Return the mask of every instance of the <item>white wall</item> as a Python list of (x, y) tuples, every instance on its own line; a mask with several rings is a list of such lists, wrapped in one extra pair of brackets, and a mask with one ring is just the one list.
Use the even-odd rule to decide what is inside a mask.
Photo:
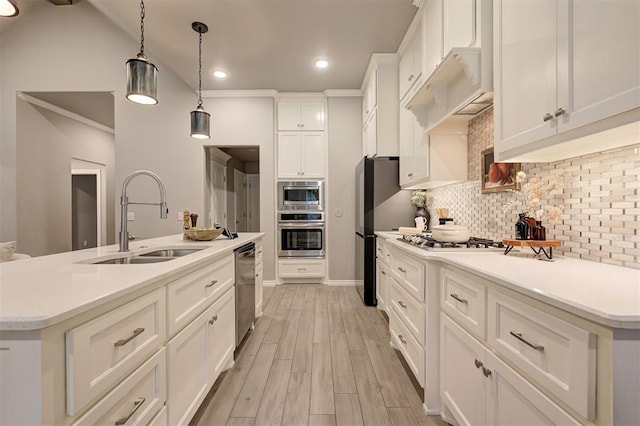
[[(139, 48), (138, 41), (125, 34), (86, 2), (67, 7), (57, 7), (48, 2), (41, 2), (5, 30), (0, 36), (1, 117), (0, 143), (0, 241), (13, 240), (16, 236), (17, 212), (16, 155), (16, 91), (108, 91), (114, 93), (115, 111), (116, 194), (120, 194), (120, 186), (126, 175), (137, 169), (149, 169), (157, 173), (165, 183), (170, 214), (170, 220), (159, 220), (159, 208), (144, 206), (133, 206), (137, 220), (129, 223), (131, 232), (140, 237), (150, 237), (181, 232), (181, 223), (176, 220), (177, 209), (185, 205), (203, 211), (204, 157), (202, 144), (189, 137), (189, 112), (195, 107), (197, 98), (193, 91), (167, 68), (153, 57), (153, 46), (147, 46), (151, 61), (159, 67), (159, 104), (155, 106), (141, 106), (125, 100), (126, 60), (135, 56)], [(128, 190), (130, 201), (157, 201), (157, 190), (151, 179), (140, 177), (133, 180)], [(120, 218), (116, 215), (116, 228)]]
[(275, 184), (274, 113), (274, 99), (269, 97), (247, 98), (204, 98), (204, 105), (206, 110), (211, 113), (211, 131), (212, 137), (208, 144), (227, 147), (236, 146), (259, 146), (260, 174), (260, 231), (266, 233), (263, 240), (264, 258), (264, 280), (269, 281), (275, 281), (275, 231)]
[[(16, 103), (17, 109), (17, 138), (19, 142), (17, 149), (17, 212), (17, 239), (20, 252), (35, 256), (64, 252), (72, 250), (71, 185), (72, 159), (80, 159), (105, 165), (107, 184), (107, 209), (115, 210), (114, 170), (114, 135), (18, 99)], [(115, 215), (108, 216), (107, 229), (109, 234), (108, 243), (114, 243)]]
[(355, 203), (355, 169), (362, 156), (362, 97), (329, 97), (328, 102), (328, 197), (327, 226), (327, 249), (329, 253), (329, 280), (344, 280), (349, 281), (355, 279)]

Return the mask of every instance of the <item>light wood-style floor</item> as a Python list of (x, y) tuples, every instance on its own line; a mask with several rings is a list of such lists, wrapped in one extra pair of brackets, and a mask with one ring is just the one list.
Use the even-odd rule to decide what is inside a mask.
[(264, 289), (264, 312), (237, 355), (234, 366), (219, 379), (191, 423), (198, 425), (417, 425), (446, 425), (437, 417), (429, 417), (423, 413), (421, 399), (394, 350), (390, 348), (388, 326), (380, 310), (363, 305), (354, 287), (333, 287), (306, 284), (302, 285), (285, 285)]

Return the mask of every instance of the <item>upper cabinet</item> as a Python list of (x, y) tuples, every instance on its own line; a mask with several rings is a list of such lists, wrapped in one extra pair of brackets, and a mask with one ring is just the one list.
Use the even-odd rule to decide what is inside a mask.
[(398, 54), (373, 54), (370, 61), (361, 89), (363, 93), (363, 155), (370, 157), (391, 156), (398, 156)]
[(400, 60), (399, 61), (399, 99), (402, 100), (412, 88), (418, 86), (417, 82), (422, 77), (422, 55), (423, 50), (422, 25), (422, 13), (418, 12), (407, 33), (399, 49)]
[(313, 100), (303, 100), (287, 99), (278, 101), (278, 112), (277, 127), (278, 131), (321, 131), (325, 130), (325, 124), (326, 116), (324, 107), (325, 103), (323, 99)]
[(278, 161), (278, 178), (282, 179), (317, 178), (324, 178), (325, 171), (326, 144), (323, 132), (283, 132), (278, 135), (277, 157)]
[(518, 1), (501, 0), (495, 2), (495, 82), (496, 90), (495, 113), (495, 154), (498, 161), (553, 161), (626, 145), (638, 143), (640, 112), (640, 38), (637, 33), (640, 26), (640, 1)]

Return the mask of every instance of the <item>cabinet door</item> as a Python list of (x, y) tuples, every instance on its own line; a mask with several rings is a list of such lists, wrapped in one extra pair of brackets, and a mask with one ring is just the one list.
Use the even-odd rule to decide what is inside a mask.
[(430, 157), (429, 159), (430, 151), (430, 137), (419, 124), (416, 119), (413, 117), (414, 143), (414, 179), (423, 179), (429, 177), (430, 167), (429, 169)]
[(476, 0), (446, 0), (443, 7), (444, 23), (444, 52), (445, 56), (453, 47), (470, 47), (475, 43), (476, 25), (475, 19), (476, 15), (475, 7), (476, 5)]
[(557, 65), (556, 52), (557, 31), (556, 22), (556, 0), (527, 0), (517, 1), (503, 0), (494, 3), (494, 16), (497, 30), (494, 53), (496, 94), (495, 107), (495, 129), (496, 153), (505, 148), (515, 148), (554, 135), (556, 131), (556, 120), (551, 119), (545, 120), (546, 113), (552, 115), (556, 109), (556, 69)]
[(479, 425), (486, 424), (486, 378), (483, 372), (485, 350), (479, 342), (455, 323), (446, 314), (441, 314), (440, 353), (440, 382), (442, 402), (455, 418), (460, 425)]
[(400, 121), (399, 150), (400, 154), (399, 173), (399, 181), (400, 185), (404, 185), (412, 181), (415, 173), (415, 159), (414, 155), (415, 145), (414, 137), (415, 137), (414, 123), (416, 120), (411, 111), (401, 107), (400, 110)]
[(376, 156), (377, 152), (377, 113), (378, 112), (374, 111), (365, 125), (363, 132), (363, 155), (368, 157), (372, 157)]
[(301, 126), (300, 130), (309, 131), (323, 131), (325, 128), (325, 121), (324, 102), (320, 101), (314, 102), (305, 102), (300, 104), (300, 122)]
[(640, 107), (640, 2), (632, 0), (614, 0), (610, 1), (581, 1), (561, 2), (559, 19), (561, 39), (558, 47), (559, 69), (559, 82), (558, 107), (567, 112), (558, 117), (558, 131), (562, 132)]
[(581, 424), (549, 399), (507, 365), (492, 354), (487, 351), (484, 366), (491, 373), (487, 382), (488, 389), (487, 424), (496, 425), (576, 425)]
[(387, 311), (386, 302), (387, 304), (388, 284), (389, 286), (387, 275), (388, 274), (386, 266), (378, 259), (376, 261), (376, 294), (377, 304), (378, 308)]
[(233, 354), (235, 347), (235, 287), (232, 287), (229, 291), (216, 301), (208, 311), (211, 314), (205, 318), (207, 322), (207, 350), (208, 382), (211, 386), (222, 372), (226, 369), (233, 360)]
[(324, 133), (303, 133), (300, 139), (301, 163), (301, 177), (308, 178), (323, 178), (325, 173), (325, 152)]
[(293, 102), (278, 102), (278, 116), (277, 120), (278, 124), (278, 131), (299, 131), (301, 130), (300, 126), (301, 122), (300, 117), (300, 104)]
[(424, 7), (423, 24), (424, 34), (423, 39), (425, 44), (424, 55), (425, 78), (432, 74), (443, 59), (443, 27), (442, 23), (443, 15), (443, 0), (427, 0)]
[(278, 136), (278, 178), (299, 178), (301, 170), (300, 167), (301, 156), (300, 147), (300, 133), (280, 133)]
[(377, 104), (377, 79), (378, 75), (377, 68), (374, 68), (369, 78), (363, 97), (363, 122), (366, 122), (370, 116), (373, 112)]
[(256, 306), (255, 314), (256, 318), (262, 316), (263, 310), (263, 263), (261, 262), (256, 265), (256, 277), (255, 300), (255, 308)]
[(401, 99), (404, 97), (411, 87), (413, 82), (414, 58), (414, 53), (412, 47), (413, 46), (409, 46), (400, 59), (399, 64), (399, 98)]
[(167, 389), (168, 396), (169, 424), (174, 425), (187, 424), (208, 392), (209, 388), (207, 358), (207, 331), (208, 325), (207, 320), (213, 314), (210, 307), (200, 316), (168, 342), (167, 347), (168, 378)]

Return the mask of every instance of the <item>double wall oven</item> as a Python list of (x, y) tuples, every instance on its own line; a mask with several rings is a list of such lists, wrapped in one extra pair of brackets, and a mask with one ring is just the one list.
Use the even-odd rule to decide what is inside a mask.
[(320, 258), (325, 257), (325, 229), (323, 181), (297, 181), (295, 182), (278, 182), (278, 197), (279, 201), (278, 224), (278, 257), (285, 258), (307, 257)]

